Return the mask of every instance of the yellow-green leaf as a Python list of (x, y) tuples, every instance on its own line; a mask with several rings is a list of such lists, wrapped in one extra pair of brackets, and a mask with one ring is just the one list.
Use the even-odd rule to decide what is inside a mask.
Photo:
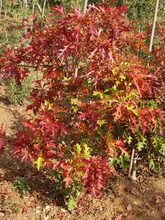
[(36, 165), (37, 170), (40, 170), (41, 167), (44, 159), (43, 160), (42, 156), (39, 156), (35, 162), (35, 167)]

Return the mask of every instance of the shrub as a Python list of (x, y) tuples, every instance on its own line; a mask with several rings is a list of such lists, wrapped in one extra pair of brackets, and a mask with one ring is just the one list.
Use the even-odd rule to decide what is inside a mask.
[(125, 7), (108, 7), (104, 4), (99, 6), (90, 6), (85, 15), (74, 9), (65, 15), (62, 8), (54, 8), (46, 24), (42, 29), (38, 26), (33, 29), (33, 33), (28, 33), (25, 37), (31, 39), (29, 44), (14, 50), (6, 49), (0, 59), (2, 76), (6, 78), (14, 77), (18, 85), (30, 73), (26, 65), (32, 66), (43, 73), (42, 79), (36, 80), (34, 89), (31, 94), (31, 103), (27, 108), (33, 110), (34, 114), (31, 119), (23, 122), (24, 129), (16, 133), (12, 143), (13, 152), (21, 157), (23, 161), (31, 160), (38, 169), (45, 167), (58, 171), (66, 188), (70, 187), (74, 190), (95, 195), (103, 188), (111, 174), (110, 162), (117, 157), (123, 160), (124, 156), (128, 159), (128, 155), (132, 148), (136, 147), (141, 153), (142, 157), (147, 158), (152, 149), (163, 162), (164, 155), (160, 149), (153, 144), (153, 139), (157, 134), (163, 119), (162, 103), (163, 85), (163, 42), (158, 34), (160, 42), (151, 55), (145, 42), (146, 36), (144, 32), (137, 33), (133, 22), (129, 22), (123, 15)]

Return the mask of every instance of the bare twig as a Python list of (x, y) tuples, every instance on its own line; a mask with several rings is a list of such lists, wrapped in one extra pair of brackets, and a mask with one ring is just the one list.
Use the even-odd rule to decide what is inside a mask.
[(130, 162), (129, 172), (128, 176), (131, 177), (131, 174), (133, 165), (133, 161), (135, 153), (135, 149), (132, 149), (131, 161)]
[(150, 40), (149, 51), (152, 52), (153, 43), (155, 30), (156, 26), (157, 16), (159, 4), (159, 0), (156, 0), (156, 3), (154, 16), (152, 29), (151, 36)]
[(85, 0), (84, 5), (83, 13), (85, 14), (87, 10), (88, 0)]
[(38, 65), (35, 66), (35, 65), (19, 64), (18, 64), (18, 66), (26, 68), (34, 68), (35, 69), (39, 67), (43, 67), (47, 68), (50, 67), (54, 67), (52, 65), (44, 64), (36, 66)]
[(78, 74), (78, 67), (75, 68), (74, 78), (76, 78)]
[(42, 17), (46, 16), (45, 15), (45, 11), (47, 0), (44, 0), (44, 2), (42, 12)]
[(42, 9), (40, 5), (38, 4), (40, 3), (36, 3), (36, 5), (40, 13), (42, 14)]
[(134, 181), (138, 180), (137, 179), (136, 175), (137, 167), (138, 153), (137, 155), (136, 151), (134, 156), (133, 163), (133, 169), (131, 177), (132, 180)]

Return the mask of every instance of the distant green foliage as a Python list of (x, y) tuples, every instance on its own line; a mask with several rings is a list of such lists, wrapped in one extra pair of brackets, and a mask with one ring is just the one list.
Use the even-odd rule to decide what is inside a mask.
[[(128, 19), (134, 19), (141, 20), (145, 22), (146, 21), (152, 20), (153, 18), (155, 6), (156, 1), (154, 0), (115, 0), (110, 2), (109, 0), (105, 0), (105, 2), (109, 3), (111, 5), (117, 6), (121, 6), (125, 4), (127, 5), (127, 12), (126, 14)], [(158, 14), (158, 21), (165, 21), (165, 0), (160, 0), (160, 2)], [(101, 0), (89, 0), (89, 4), (96, 4), (101, 2)]]
[(139, 1), (135, 0), (125, 0), (124, 3), (128, 5), (128, 8), (127, 15), (129, 19), (136, 19), (141, 20), (145, 21), (143, 20), (148, 20), (152, 19), (155, 5), (154, 2), (156, 1), (152, 0), (143, 0)]
[(20, 38), (21, 40), (21, 35), (22, 35), (20, 30), (17, 29), (17, 24), (15, 24), (15, 25), (11, 27), (11, 29), (7, 27), (9, 24), (6, 25), (6, 23), (2, 28), (1, 26), (2, 32), (1, 30), (0, 41), (0, 45), (10, 45), (10, 47), (14, 47), (19, 44)]
[(11, 103), (17, 105), (15, 104), (20, 104), (24, 102), (28, 97), (32, 88), (33, 79), (32, 76), (29, 76), (23, 80), (21, 84), (22, 85), (17, 85), (17, 84), (14, 78), (8, 79), (10, 80), (5, 80), (6, 92), (7, 97), (10, 102)]
[[(125, 4), (127, 5), (127, 18), (132, 19), (136, 19), (144, 21), (152, 20), (154, 11), (155, 5), (155, 0), (115, 0), (113, 1), (105, 0), (105, 2), (115, 6), (121, 6)], [(35, 12), (39, 12), (38, 7), (38, 5), (42, 11), (43, 4), (43, 0), (28, 1), (28, 7), (25, 6), (22, 1), (14, 0), (16, 1), (11, 2), (11, 0), (5, 0), (7, 1), (3, 1), (2, 8), (3, 13), (8, 14), (14, 17), (17, 16), (18, 18), (21, 17), (27, 17), (32, 14), (32, 9), (34, 5), (35, 9)], [(57, 5), (64, 7), (67, 12), (71, 7), (72, 6), (74, 6), (82, 10), (84, 5), (84, 0), (48, 0), (46, 6), (46, 11), (48, 11), (52, 6)], [(165, 0), (161, 0), (160, 2), (158, 15), (158, 20), (164, 21), (165, 9)], [(88, 0), (88, 4), (97, 4), (103, 2), (100, 0)]]

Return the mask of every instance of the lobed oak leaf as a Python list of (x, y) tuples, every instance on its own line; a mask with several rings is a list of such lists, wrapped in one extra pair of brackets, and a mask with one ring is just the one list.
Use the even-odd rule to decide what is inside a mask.
[(66, 189), (72, 182), (73, 184), (73, 179), (70, 177), (68, 176), (64, 178), (63, 180), (65, 183), (65, 185)]

